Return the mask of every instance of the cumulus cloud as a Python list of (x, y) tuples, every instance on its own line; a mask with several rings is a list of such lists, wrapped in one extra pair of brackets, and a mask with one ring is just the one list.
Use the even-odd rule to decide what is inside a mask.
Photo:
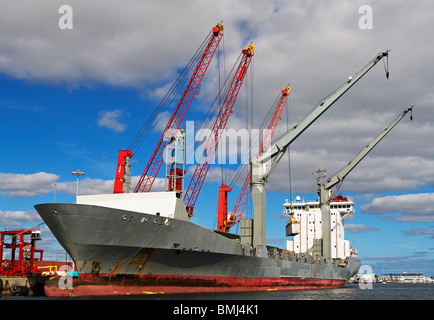
[[(114, 182), (113, 180), (91, 179), (89, 178), (79, 179), (79, 195), (98, 194), (102, 194), (113, 193), (113, 188)], [(63, 182), (57, 183), (56, 187), (57, 191), (62, 191), (72, 196), (76, 196), (77, 186), (76, 181), (74, 182)]]
[[(24, 198), (43, 195), (51, 193), (56, 189), (57, 192), (64, 192), (72, 196), (76, 196), (77, 186), (77, 181), (62, 182), (58, 182), (59, 176), (51, 173), (40, 172), (33, 174), (22, 174), (0, 173), (0, 179), (2, 179), (3, 183), (0, 189), (0, 196), (7, 196), (15, 198)], [(113, 192), (114, 180), (112, 179), (108, 180), (85, 178), (81, 178), (79, 181), (79, 195), (104, 194), (109, 194)], [(156, 178), (153, 185), (153, 190), (158, 191), (163, 191), (165, 186), (165, 178)], [(132, 186), (134, 189), (140, 178), (140, 176), (132, 176)]]
[(376, 198), (370, 203), (359, 207), (364, 213), (371, 214), (391, 214), (398, 213), (398, 215), (393, 216), (392, 219), (396, 221), (407, 222), (429, 222), (434, 221), (434, 212), (432, 208), (434, 207), (434, 193), (419, 193), (421, 194), (416, 194), (394, 195)]
[(0, 195), (12, 197), (29, 197), (39, 195), (43, 195), (53, 191), (53, 185), (59, 178), (59, 176), (54, 174), (43, 172), (37, 172), (39, 173), (27, 174), (20, 174), (4, 173), (0, 173), (0, 179), (2, 182), (0, 186)]
[(37, 214), (35, 210), (30, 210), (28, 211), (0, 211), (0, 225), (3, 227), (7, 226), (11, 227), (15, 227), (20, 226), (21, 228), (23, 224), (36, 222), (41, 220), (40, 216)]
[(361, 233), (369, 231), (374, 231), (379, 230), (378, 228), (370, 227), (365, 225), (359, 224), (345, 224), (345, 231), (347, 231), (351, 233)]
[[(113, 193), (114, 181), (113, 179), (108, 180), (98, 179), (85, 178), (79, 180), (79, 195), (107, 194)], [(76, 196), (76, 189), (77, 187), (76, 182), (57, 183), (57, 190), (62, 191), (72, 196)], [(164, 191), (165, 183), (165, 178), (156, 178), (153, 185), (153, 191)], [(132, 187), (133, 191), (140, 178), (140, 176), (133, 176), (131, 180)]]
[[(58, 192), (60, 191), (75, 196), (76, 192), (76, 181), (66, 182), (58, 182), (59, 176), (54, 174), (42, 172), (31, 174), (22, 174), (0, 173), (0, 178), (3, 182), (0, 188), (0, 195), (15, 198), (24, 198), (48, 194), (53, 192), (55, 187)], [(113, 190), (113, 180), (108, 180), (84, 178), (86, 179), (80, 179), (79, 183), (80, 193), (84, 194), (111, 193)]]
[(117, 109), (116, 110), (108, 111), (103, 111), (99, 112), (97, 122), (98, 126), (103, 127), (105, 127), (112, 130), (116, 132), (121, 132), (125, 131), (126, 127), (126, 125), (120, 121), (125, 112), (123, 111), (125, 110)]
[[(415, 104), (414, 123), (403, 120), (347, 178), (342, 191), (357, 193), (413, 190), (434, 180), (434, 148), (425, 138), (434, 136), (434, 126), (430, 124), (432, 105), (434, 101), (431, 85), (434, 81), (431, 59), (434, 54), (434, 46), (426, 45), (431, 30), (434, 8), (431, 3), (400, 0), (394, 2), (370, 1), (374, 14), (374, 30), (361, 30), (358, 25), (360, 7), (364, 1), (252, 1), (218, 1), (210, 3), (198, 0), (165, 2), (159, 1), (110, 1), (75, 1), (71, 4), (74, 16), (74, 30), (63, 31), (58, 28), (58, 2), (2, 1), (0, 15), (0, 29), (5, 31), (0, 40), (0, 72), (14, 78), (37, 82), (60, 83), (74, 86), (100, 84), (139, 89), (148, 100), (161, 97), (208, 33), (214, 23), (223, 19), (226, 26), (224, 41), (224, 69), (230, 69), (241, 49), (252, 41), (256, 49), (251, 71), (254, 85), (253, 122), (256, 126), (283, 86), (290, 82), (292, 89), (290, 99), (290, 123), (298, 122), (323, 98), (332, 92), (382, 50), (390, 48), (390, 80), (385, 80), (383, 62), (376, 66), (291, 145), (292, 186), (300, 192), (315, 192), (315, 178), (311, 173), (320, 165), (326, 167), (329, 176), (345, 165), (362, 147), (407, 106)], [(283, 160), (267, 183), (267, 190), (288, 190), (288, 167)], [(120, 110), (100, 113), (98, 124), (118, 132), (125, 130)], [(216, 96), (216, 67), (209, 69), (212, 77), (201, 84), (199, 99)], [(242, 103), (233, 107), (237, 118), (231, 124), (237, 129), (243, 125), (239, 117), (245, 109)], [(286, 124), (282, 120), (275, 137), (286, 130)], [(200, 103), (196, 109), (205, 109)], [(402, 21), (412, 21), (403, 26)]]
[(430, 229), (415, 229), (413, 230), (403, 230), (404, 235), (408, 236), (423, 235), (427, 235), (431, 236), (431, 239), (434, 239), (434, 230)]
[(373, 269), (375, 273), (379, 275), (383, 273), (402, 273), (403, 271), (410, 272), (424, 273), (426, 276), (430, 276), (432, 272), (432, 266), (434, 262), (434, 259), (428, 259), (419, 254), (416, 253), (411, 256), (371, 256), (361, 257), (363, 261), (366, 261)]

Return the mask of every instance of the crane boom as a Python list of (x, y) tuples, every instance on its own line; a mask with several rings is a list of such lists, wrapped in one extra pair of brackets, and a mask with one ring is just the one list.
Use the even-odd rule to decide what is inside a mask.
[(258, 162), (266, 162), (280, 153), (280, 154), (284, 153), (287, 147), (302, 133), (319, 117), (329, 108), (348, 90), (370, 70), (383, 58), (388, 56), (390, 49), (377, 54), (373, 59), (354, 76), (349, 78), (342, 86), (325, 98), (304, 118), (290, 130), (282, 136), (267, 150), (258, 158)]
[(321, 174), (318, 178), (317, 182), (318, 188), (319, 202), (321, 211), (322, 235), (322, 246), (323, 250), (322, 255), (325, 258), (331, 258), (331, 226), (330, 203), (331, 200), (336, 193), (346, 177), (354, 168), (390, 131), (408, 112), (412, 111), (414, 105), (405, 109), (404, 112), (399, 115), (398, 118), (387, 127), (364, 147), (356, 156), (356, 157), (334, 175), (332, 178), (328, 179), (327, 185), (324, 185), (321, 179)]
[(232, 109), (254, 54), (254, 46), (250, 44), (247, 48), (242, 50), (242, 57), (226, 95), (225, 99), (221, 107), (207, 141), (200, 160), (197, 165), (188, 188), (185, 193), (184, 198), (184, 202), (188, 215), (192, 217), (194, 207), (210, 165), (218, 146), (222, 134), (222, 130), (225, 129), (229, 116), (232, 112)]
[[(256, 248), (258, 256), (266, 256), (266, 216), (265, 211), (266, 201), (265, 182), (276, 167), (289, 145), (348, 90), (370, 70), (383, 58), (388, 56), (390, 49), (377, 54), (373, 59), (354, 76), (349, 78), (347, 82), (320, 102), (310, 113), (297, 124), (278, 139), (271, 147), (258, 157), (254, 156), (251, 160), (251, 184), (254, 216), (253, 231), (253, 246)], [(270, 167), (266, 162), (273, 159)], [(388, 77), (388, 71), (385, 76)]]
[(191, 76), (187, 85), (160, 138), (155, 149), (144, 170), (138, 183), (135, 188), (134, 192), (149, 192), (163, 163), (164, 157), (164, 151), (170, 140), (165, 139), (166, 136), (172, 136), (177, 132), (193, 99), (196, 94), (200, 84), (213, 57), (223, 36), (224, 27), (222, 23), (217, 23), (213, 28), (210, 38), (200, 59), (194, 71)]
[[(356, 157), (340, 170), (331, 178), (328, 179), (325, 188), (329, 190), (337, 186), (340, 186), (345, 178), (372, 149), (377, 145), (406, 114), (412, 110), (414, 106), (410, 106), (403, 111), (399, 116), (376, 137), (367, 144), (359, 153)], [(332, 193), (331, 198), (337, 192), (338, 188)]]
[[(238, 197), (231, 214), (230, 219), (227, 218), (227, 208), (222, 208), (223, 212), (219, 212), (219, 217), (218, 230), (221, 231), (228, 232), (231, 227), (236, 224), (240, 221), (245, 208), (249, 199), (251, 193), (250, 184), (251, 177), (250, 174), (250, 170), (248, 170), (248, 173)], [(259, 148), (258, 156), (262, 154), (263, 150), (267, 149), (270, 145), (284, 108), (289, 97), (290, 87), (286, 85), (281, 92), (281, 95), (278, 102), (270, 122), (263, 138), (261, 144)], [(224, 217), (220, 217), (221, 214)], [(222, 221), (220, 224), (220, 220)]]

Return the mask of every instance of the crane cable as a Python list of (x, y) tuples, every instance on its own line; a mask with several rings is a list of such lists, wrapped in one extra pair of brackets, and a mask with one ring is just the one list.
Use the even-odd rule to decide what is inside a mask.
[[(252, 141), (256, 141), (260, 143), (260, 135), (267, 127), (272, 117), (275, 110), (280, 97), (280, 94), (279, 94), (264, 117), (263, 117), (261, 122), (258, 127), (258, 129), (254, 134), (250, 136), (249, 144), (249, 148), (242, 148), (240, 156), (242, 160), (245, 156), (246, 158), (246, 153), (250, 152), (249, 156), (253, 155), (257, 153), (257, 151), (251, 149), (252, 147), (251, 145)], [(235, 185), (237, 182), (243, 183), (245, 178), (247, 174), (247, 170), (251, 170), (248, 164), (243, 165), (239, 165), (235, 170), (231, 170), (228, 174), (227, 172), (228, 177), (226, 179), (226, 184), (229, 186)], [(241, 182), (241, 178), (243, 179)]]
[(386, 75), (386, 78), (389, 79), (389, 54), (388, 56), (387, 54), (386, 59), (383, 59), (383, 63)]

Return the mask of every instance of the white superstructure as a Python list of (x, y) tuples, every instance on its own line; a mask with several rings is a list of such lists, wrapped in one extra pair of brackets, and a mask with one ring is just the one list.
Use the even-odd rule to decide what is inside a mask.
[[(296, 202), (291, 205), (287, 199), (284, 205), (285, 209), (283, 213), (289, 217), (292, 211), (293, 217), (300, 222), (300, 233), (294, 236), (292, 240), (287, 240), (287, 250), (297, 253), (314, 254), (314, 239), (322, 239), (321, 211), (318, 201), (313, 201), (301, 202), (299, 196), (296, 196)], [(330, 205), (331, 217), (331, 232), (332, 258), (344, 258), (350, 256), (351, 253), (349, 241), (344, 239), (344, 233), (343, 218), (348, 215), (354, 213), (353, 202), (339, 195), (333, 199)]]

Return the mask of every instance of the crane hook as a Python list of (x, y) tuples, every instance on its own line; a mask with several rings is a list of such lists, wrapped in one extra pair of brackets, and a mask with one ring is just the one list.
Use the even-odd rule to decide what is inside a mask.
[(388, 61), (389, 63), (388, 58), (389, 57), (387, 54), (386, 59), (383, 59), (383, 63), (385, 70), (386, 74), (386, 78), (389, 79), (389, 65)]

